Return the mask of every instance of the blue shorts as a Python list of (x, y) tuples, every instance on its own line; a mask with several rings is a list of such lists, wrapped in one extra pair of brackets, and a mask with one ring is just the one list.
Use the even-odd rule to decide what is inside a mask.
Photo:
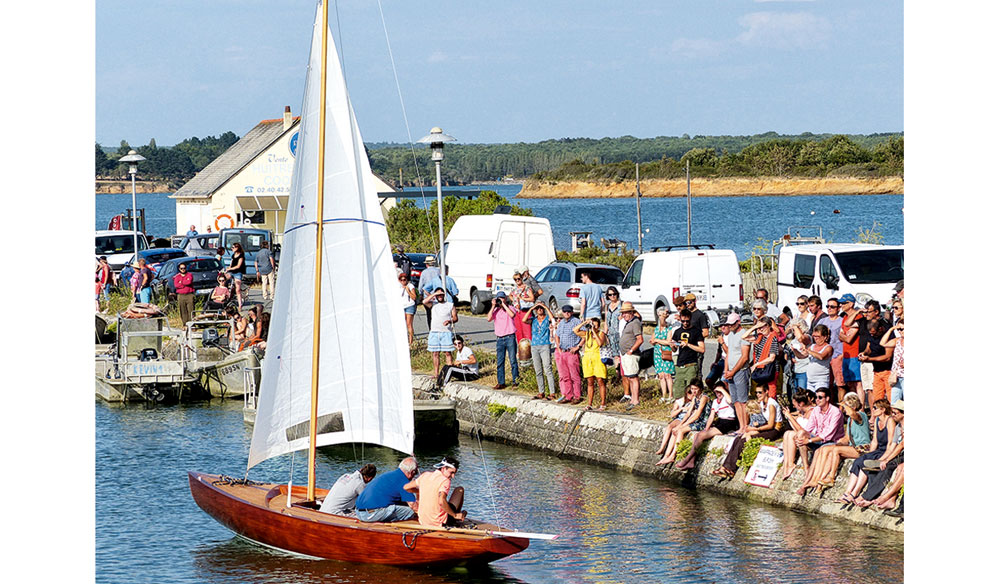
[(416, 305), (414, 304), (415, 305), (411, 305), (404, 308), (404, 313), (407, 314), (414, 315), (416, 311)]
[(233, 279), (238, 280), (242, 280), (244, 275), (245, 274), (239, 273), (232, 273), (232, 275)]
[(860, 363), (857, 357), (847, 357), (845, 356), (843, 360), (843, 378), (845, 382), (861, 382)]
[(430, 352), (438, 352), (453, 351), (455, 348), (453, 344), (453, 334), (447, 331), (443, 332), (432, 331), (428, 333), (428, 341), (427, 350)]
[(150, 286), (145, 288), (141, 288), (138, 293), (139, 301), (141, 303), (151, 303), (151, 298), (152, 292)]
[(794, 373), (795, 385), (796, 389), (808, 389), (808, 381), (806, 373)]

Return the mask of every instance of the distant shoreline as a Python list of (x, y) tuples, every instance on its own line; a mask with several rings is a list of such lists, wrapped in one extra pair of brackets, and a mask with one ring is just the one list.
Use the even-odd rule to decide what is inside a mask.
[[(844, 177), (804, 178), (762, 177), (758, 178), (719, 178), (713, 179), (691, 178), (691, 197), (746, 196), (776, 196), (904, 194), (904, 181), (902, 177), (880, 177), (876, 178)], [(625, 198), (635, 196), (635, 182), (559, 181), (540, 181), (527, 179), (517, 197), (522, 199), (545, 198)], [(659, 197), (668, 198), (687, 197), (687, 183), (685, 179), (650, 179), (640, 181), (640, 189), (643, 197)]]
[[(132, 189), (131, 181), (125, 180), (103, 180), (99, 179), (95, 181), (95, 194), (131, 194)], [(155, 193), (172, 193), (178, 189), (171, 186), (169, 183), (161, 181), (142, 181), (136, 180), (136, 193), (146, 194)]]

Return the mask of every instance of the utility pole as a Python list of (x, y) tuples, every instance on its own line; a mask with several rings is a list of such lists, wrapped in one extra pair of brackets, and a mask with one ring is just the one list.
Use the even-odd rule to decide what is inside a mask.
[(689, 159), (686, 163), (687, 196), (687, 243), (690, 247), (691, 243), (692, 222), (691, 201), (690, 174), (690, 163)]
[(643, 238), (640, 203), (641, 194), (639, 182), (639, 163), (636, 163), (636, 207), (638, 230), (638, 252), (639, 254), (643, 253)]

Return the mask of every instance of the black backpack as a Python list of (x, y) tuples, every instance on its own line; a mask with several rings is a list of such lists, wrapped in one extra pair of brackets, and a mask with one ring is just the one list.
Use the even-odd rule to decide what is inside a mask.
[(410, 259), (404, 254), (400, 254), (396, 257), (398, 258), (396, 263), (398, 268), (405, 274), (408, 279), (412, 278), (411, 277), (412, 271), (412, 263)]

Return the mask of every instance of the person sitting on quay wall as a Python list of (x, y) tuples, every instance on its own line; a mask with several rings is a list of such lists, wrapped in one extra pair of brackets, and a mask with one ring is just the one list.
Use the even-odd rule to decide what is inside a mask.
[(709, 397), (705, 394), (703, 382), (696, 379), (689, 384), (688, 388), (692, 392), (691, 399), (694, 403), (685, 419), (670, 432), (670, 437), (662, 458), (654, 464), (669, 466), (674, 463), (678, 445), (690, 431), (699, 432), (705, 428), (710, 414)]
[(784, 417), (780, 406), (776, 400), (763, 391), (759, 391), (756, 397), (760, 411), (750, 415), (749, 427), (745, 432), (737, 434), (722, 465), (711, 473), (714, 475), (729, 478), (735, 476), (739, 459), (747, 441), (753, 438), (760, 438), (771, 441), (781, 437), (784, 424)]
[(808, 455), (810, 450), (815, 450), (825, 445), (834, 444), (844, 435), (845, 430), (841, 411), (830, 403), (831, 390), (827, 388), (818, 388), (816, 392), (816, 400), (817, 406), (810, 411), (809, 418), (801, 424), (794, 418), (785, 413), (795, 431), (791, 443), (786, 439), (784, 443), (785, 453), (785, 461), (790, 464), (783, 465), (783, 480), (788, 479), (796, 466), (790, 462), (794, 460), (794, 450), (789, 452), (790, 448), (797, 449), (807, 476), (810, 468)]
[(879, 460), (885, 453), (889, 445), (890, 438), (895, 434), (895, 421), (891, 415), (891, 406), (887, 399), (876, 400), (872, 407), (872, 416), (871, 437), (866, 451), (859, 454), (852, 463), (849, 473), (847, 487), (837, 502), (853, 503), (854, 499), (865, 485), (867, 478), (863, 471), (865, 460)]
[(325, 513), (353, 516), (357, 497), (374, 478), (378, 469), (372, 464), (366, 464), (358, 470), (351, 473), (344, 473), (332, 486), (318, 510)]
[(466, 517), (466, 511), (462, 510), (464, 499), (464, 488), (459, 486), (454, 489), (449, 498), (448, 493), (451, 488), (451, 483), (459, 467), (459, 460), (446, 455), (442, 461), (434, 465), (435, 471), (422, 473), (417, 479), (412, 480), (404, 486), (405, 490), (416, 495), (417, 499), (417, 516), (421, 525), (436, 527), (447, 525), (459, 525)]
[[(862, 503), (862, 499), (873, 501), (885, 487), (889, 480), (891, 473), (880, 476), (881, 472), (891, 465), (894, 469), (897, 464), (902, 462), (903, 444), (903, 431), (902, 424), (904, 420), (903, 407), (903, 402), (897, 402), (889, 407), (889, 415), (894, 423), (890, 431), (887, 424), (885, 451), (876, 458), (866, 456), (862, 463), (855, 462), (859, 467), (857, 479), (851, 490), (846, 493), (852, 503), (867, 507), (870, 503)], [(880, 485), (873, 486), (868, 484), (877, 478), (882, 481)], [(876, 477), (868, 476), (868, 472), (875, 473)]]
[[(792, 398), (792, 404), (796, 411), (794, 415), (787, 407), (782, 409), (783, 415), (791, 429), (785, 430), (782, 436), (784, 458), (781, 467), (786, 470), (789, 477), (795, 466), (798, 453), (795, 443), (795, 439), (802, 424), (806, 423), (812, 411), (816, 406), (816, 393), (809, 390), (798, 390)], [(782, 481), (788, 478), (782, 475)]]
[(669, 416), (671, 420), (668, 424), (663, 436), (659, 449), (654, 453), (657, 455), (662, 455), (666, 452), (673, 430), (683, 423), (690, 413), (696, 402), (693, 397), (695, 392), (690, 386), (685, 391), (684, 395), (679, 398), (674, 400)]
[(862, 508), (877, 504), (885, 508), (894, 507), (895, 497), (902, 488), (902, 477), (904, 458), (904, 401), (899, 401), (892, 404), (892, 415), (896, 423), (896, 433), (895, 442), (878, 461), (866, 461), (865, 466), (866, 470), (870, 470), (874, 476), (870, 477), (867, 486), (861, 496), (855, 499), (855, 504)]
[(531, 399), (554, 399), (556, 391), (552, 369), (551, 354), (551, 338), (555, 328), (555, 317), (544, 303), (538, 301), (530, 311), (523, 316), (523, 322), (530, 322), (531, 338), (531, 353), (533, 366), (539, 393)]
[(497, 383), (492, 389), (502, 389), (506, 388), (505, 367), (506, 360), (510, 361), (511, 369), (512, 385), (517, 386), (519, 382), (519, 373), (518, 362), (516, 353), (517, 347), (515, 320), (517, 312), (512, 308), (505, 292), (499, 291), (494, 299), (492, 307), (487, 317), (487, 322), (494, 322), (494, 333), (496, 338), (497, 372)]
[(418, 473), (417, 461), (412, 457), (407, 457), (400, 462), (397, 469), (378, 476), (370, 482), (358, 496), (356, 502), (356, 517), (363, 522), (389, 522), (404, 521), (415, 517), (417, 508), (416, 497), (404, 488)]
[(460, 335), (454, 334), (454, 343), (457, 353), (454, 359), (454, 365), (447, 366), (443, 368), (437, 379), (437, 387), (441, 388), (448, 384), (452, 378), (459, 379), (463, 381), (471, 381), (479, 378), (478, 371), (478, 366), (475, 355), (472, 349), (466, 345), (464, 338)]
[(737, 430), (739, 426), (732, 400), (723, 382), (718, 382), (714, 388), (715, 398), (711, 404), (709, 418), (706, 423), (706, 428), (695, 435), (688, 454), (675, 468), (679, 470), (689, 470), (694, 468), (697, 455), (697, 449), (704, 442), (717, 436), (724, 435)]
[(815, 487), (832, 487), (834, 483), (841, 458), (848, 459), (855, 459), (869, 447), (872, 438), (868, 415), (861, 409), (862, 405), (859, 397), (854, 392), (849, 392), (838, 406), (847, 422), (847, 432), (832, 445), (823, 446), (816, 451), (802, 484), (796, 493), (804, 496), (808, 490)]

